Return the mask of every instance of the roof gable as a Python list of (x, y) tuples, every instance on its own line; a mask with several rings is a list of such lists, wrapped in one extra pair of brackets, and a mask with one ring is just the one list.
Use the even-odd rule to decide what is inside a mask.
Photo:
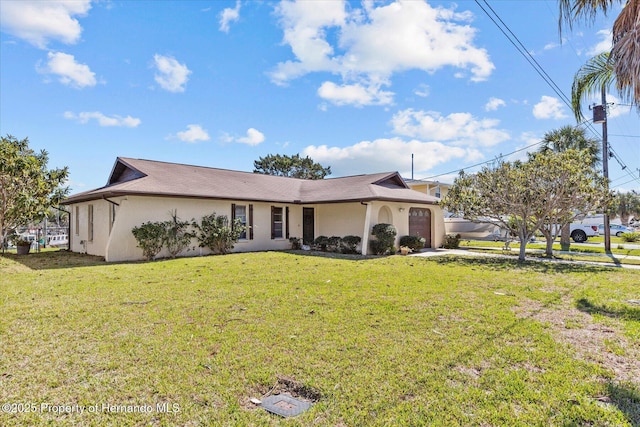
[(108, 186), (115, 184), (129, 181), (147, 176), (147, 175), (142, 172), (134, 167), (128, 164), (122, 159), (118, 157), (115, 163), (107, 183), (107, 187)]

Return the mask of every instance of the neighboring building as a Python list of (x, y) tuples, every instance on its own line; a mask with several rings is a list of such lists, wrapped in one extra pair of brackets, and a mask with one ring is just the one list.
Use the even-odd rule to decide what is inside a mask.
[(451, 184), (442, 183), (437, 181), (420, 180), (408, 179), (404, 179), (409, 187), (414, 190), (440, 199), (446, 196), (451, 185)]
[[(288, 239), (294, 237), (302, 238), (305, 243), (311, 242), (318, 236), (336, 236), (357, 235), (362, 238), (362, 253), (367, 254), (372, 226), (378, 223), (392, 223), (398, 231), (398, 239), (404, 235), (422, 235), (427, 241), (427, 247), (437, 248), (441, 246), (444, 236), (443, 216), (437, 198), (411, 190), (397, 172), (372, 174), (320, 180), (307, 180), (188, 165), (118, 157), (105, 187), (69, 196), (64, 202), (70, 210), (70, 250), (104, 257), (106, 261), (122, 261), (144, 259), (131, 230), (147, 221), (166, 221), (174, 209), (182, 220), (198, 219), (211, 213), (241, 219), (248, 229), (235, 246), (236, 252), (290, 249), (291, 245)], [(199, 255), (209, 253), (208, 249), (200, 248), (196, 244), (196, 249), (180, 255)]]

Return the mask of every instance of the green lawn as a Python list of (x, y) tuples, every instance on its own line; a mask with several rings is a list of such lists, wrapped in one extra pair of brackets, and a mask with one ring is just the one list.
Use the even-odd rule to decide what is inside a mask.
[[(640, 294), (637, 271), (509, 260), (401, 257), (361, 258), (278, 252), (239, 254), (142, 263), (107, 264), (94, 257), (58, 252), (0, 257), (0, 403), (14, 404), (0, 415), (1, 426), (48, 425), (159, 425), (163, 426), (274, 425), (302, 426), (481, 425), (511, 426), (640, 425), (640, 365)], [(248, 401), (286, 386), (278, 378), (290, 378), (295, 393), (317, 400), (310, 411), (288, 421), (256, 407)], [(594, 341), (578, 341), (585, 330)], [(79, 405), (62, 409), (53, 405)], [(68, 411), (84, 407), (83, 413)]]

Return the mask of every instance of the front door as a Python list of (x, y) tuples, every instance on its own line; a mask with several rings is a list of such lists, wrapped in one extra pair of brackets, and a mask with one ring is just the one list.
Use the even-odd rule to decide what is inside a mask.
[(315, 226), (314, 217), (314, 208), (310, 208), (304, 207), (303, 210), (303, 244), (307, 245), (311, 245), (315, 239), (314, 230)]
[(409, 215), (409, 235), (415, 236), (416, 235), (425, 238), (425, 248), (431, 248), (431, 213), (429, 209), (423, 208), (410, 208)]

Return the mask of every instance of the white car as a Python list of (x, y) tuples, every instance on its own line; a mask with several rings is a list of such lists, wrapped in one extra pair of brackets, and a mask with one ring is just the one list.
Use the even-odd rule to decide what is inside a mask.
[[(610, 234), (619, 237), (624, 233), (633, 233), (634, 231), (633, 229), (622, 225), (614, 224), (610, 224)], [(598, 227), (598, 232), (599, 230), (600, 235), (604, 235), (604, 224), (600, 224)]]

